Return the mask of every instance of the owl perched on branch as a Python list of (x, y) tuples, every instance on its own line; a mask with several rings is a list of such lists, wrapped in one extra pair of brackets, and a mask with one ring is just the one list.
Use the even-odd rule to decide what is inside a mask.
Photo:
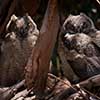
[[(92, 21), (89, 17), (82, 13), (79, 15), (70, 15), (65, 21), (62, 28), (62, 32), (61, 32), (60, 36), (62, 43), (62, 45), (64, 45), (65, 54), (66, 56), (66, 60), (69, 64), (75, 73), (79, 78), (81, 80), (83, 80), (97, 74), (100, 74), (100, 44), (100, 33), (95, 27)], [(64, 67), (66, 67), (65, 65)]]
[(7, 25), (7, 30), (8, 32), (5, 37), (4, 41), (2, 41), (1, 48), (0, 65), (0, 86), (10, 86), (18, 82), (24, 78), (24, 68), (26, 64), (31, 53), (34, 46), (35, 45), (39, 35), (39, 30), (38, 32), (37, 26), (33, 20), (32, 20), (30, 16), (26, 15), (22, 17), (17, 17), (14, 15), (13, 15), (10, 20), (8, 24)]

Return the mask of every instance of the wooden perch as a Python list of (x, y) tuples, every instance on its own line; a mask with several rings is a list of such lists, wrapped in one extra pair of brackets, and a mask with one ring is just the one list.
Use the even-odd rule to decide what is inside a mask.
[(85, 88), (90, 89), (93, 87), (100, 86), (100, 74), (96, 75), (87, 79), (88, 80), (83, 81), (79, 83), (80, 86)]
[(30, 92), (26, 90), (28, 89), (26, 89), (22, 91), (17, 93), (11, 100), (18, 100), (19, 99), (23, 100), (29, 93)]
[(4, 88), (0, 88), (0, 99), (3, 100), (10, 100), (18, 90), (20, 88), (23, 86), (24, 86), (25, 80), (22, 81), (15, 85), (10, 87)]
[(49, 65), (50, 59), (54, 45), (56, 41), (57, 34), (59, 29), (59, 17), (57, 5), (57, 0), (49, 0), (48, 7), (46, 11), (45, 16), (43, 22), (43, 24), (40, 31), (40, 36), (35, 47), (34, 46), (33, 51), (25, 69), (26, 71), (25, 75), (26, 83), (28, 89), (32, 88), (33, 85), (34, 89), (34, 90), (37, 95), (38, 93), (38, 95), (43, 93), (45, 89), (46, 85), (48, 71), (49, 69)]

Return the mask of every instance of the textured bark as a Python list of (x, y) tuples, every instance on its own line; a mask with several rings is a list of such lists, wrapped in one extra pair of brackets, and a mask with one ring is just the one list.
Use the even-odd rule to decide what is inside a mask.
[(42, 27), (41, 27), (39, 40), (37, 42), (36, 46), (34, 48), (31, 56), (26, 67), (26, 71), (25, 75), (26, 73), (25, 79), (26, 77), (26, 84), (28, 88), (28, 89), (32, 87), (32, 86), (34, 87), (34, 91), (39, 95), (39, 94), (43, 93), (46, 85), (47, 75), (49, 68), (49, 64), (51, 55), (56, 39), (59, 27), (59, 18), (57, 6), (57, 0), (49, 0), (48, 7), (46, 11), (45, 17), (44, 18)]
[(93, 76), (89, 78), (88, 79), (81, 82), (78, 84), (82, 87), (86, 87), (84, 88), (90, 89), (97, 86), (99, 87), (100, 85), (100, 74)]

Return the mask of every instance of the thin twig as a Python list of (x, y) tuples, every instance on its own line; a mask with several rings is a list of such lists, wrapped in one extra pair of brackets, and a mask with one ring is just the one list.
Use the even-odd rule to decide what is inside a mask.
[(98, 0), (96, 0), (98, 3), (100, 6), (100, 1)]

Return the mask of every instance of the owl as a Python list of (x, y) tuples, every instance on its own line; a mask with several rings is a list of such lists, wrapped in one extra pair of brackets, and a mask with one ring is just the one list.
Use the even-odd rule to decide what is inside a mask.
[(7, 25), (6, 30), (7, 28), (7, 33), (4, 40), (3, 40), (1, 44), (1, 48), (0, 65), (0, 86), (10, 86), (15, 84), (20, 81), (24, 78), (24, 67), (25, 67), (29, 57), (35, 45), (39, 35), (39, 30), (37, 29), (37, 25), (35, 23), (29, 15), (26, 15), (22, 17), (17, 17), (14, 15), (13, 14), (10, 20)]
[(71, 35), (66, 35), (65, 38), (65, 42), (64, 40), (65, 44), (64, 42), (65, 48), (69, 49), (67, 50), (69, 51), (65, 53), (68, 53), (69, 52), (72, 57), (73, 55), (72, 59), (70, 56), (67, 60), (71, 66), (71, 67), (74, 71), (78, 77), (80, 77), (81, 80), (83, 80), (90, 77), (94, 75), (100, 74), (100, 48), (96, 45), (93, 43), (92, 38), (87, 35), (83, 33), (79, 33)]
[[(62, 30), (60, 36), (64, 51), (64, 52), (66, 56), (66, 60), (72, 69), (79, 78), (79, 80), (83, 80), (88, 78), (94, 75), (99, 74), (100, 74), (100, 43), (99, 45), (100, 37), (99, 32), (95, 27), (92, 20), (87, 16), (85, 14), (81, 13), (80, 15), (70, 15), (65, 21), (62, 27)], [(67, 67), (65, 66), (64, 66), (62, 67)]]

